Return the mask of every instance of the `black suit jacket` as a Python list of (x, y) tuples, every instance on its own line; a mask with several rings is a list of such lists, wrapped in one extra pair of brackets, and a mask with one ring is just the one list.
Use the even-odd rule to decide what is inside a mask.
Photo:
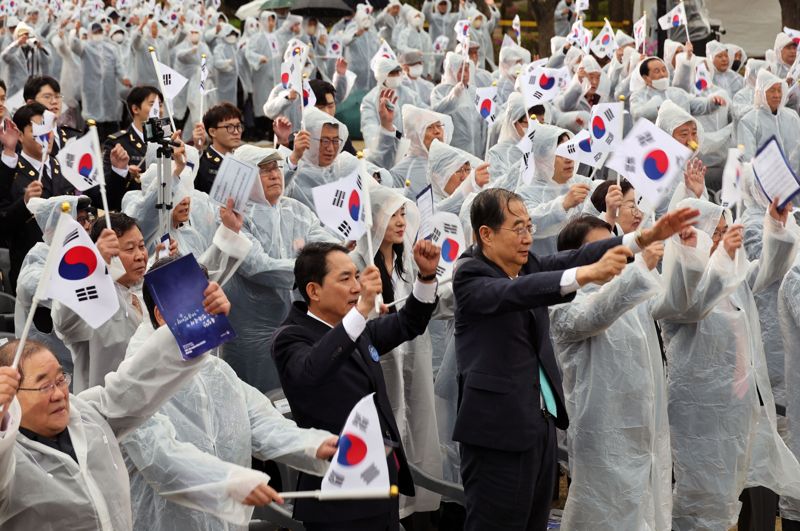
[(147, 146), (130, 125), (127, 129), (120, 131), (109, 136), (104, 143), (103, 150), (103, 158), (104, 174), (107, 182), (106, 191), (110, 211), (120, 211), (122, 198), (128, 191), (141, 189), (140, 181), (130, 173), (124, 178), (113, 171), (110, 158), (110, 152), (119, 143), (129, 156), (129, 165), (141, 166), (142, 174), (146, 169), (143, 165), (147, 150)]
[(51, 156), (56, 156), (60, 150), (60, 148), (64, 146), (69, 139), (77, 136), (81, 133), (78, 130), (70, 127), (62, 126), (57, 126), (55, 133), (58, 138), (58, 142), (54, 141), (50, 154)]
[(200, 156), (198, 172), (195, 181), (195, 189), (209, 194), (215, 178), (222, 162), (223, 156), (209, 146)]
[[(395, 454), (399, 463), (398, 486), (402, 494), (414, 496), (414, 487), (400, 440), (400, 434), (392, 412), (380, 364), (371, 358), (368, 345), (373, 345), (379, 354), (384, 354), (424, 332), (436, 304), (425, 304), (411, 296), (400, 311), (368, 322), (365, 330), (355, 343), (351, 340), (341, 323), (333, 328), (307, 315), (307, 306), (299, 301), (294, 304), (288, 317), (274, 335), (272, 354), (275, 360), (283, 389), (290, 405), (294, 419), (299, 427), (324, 429), (334, 433), (340, 433), (352, 408), (367, 394), (374, 392), (384, 439), (396, 444)], [(294, 509), (295, 517), (302, 521), (313, 522), (340, 522), (376, 516), (392, 510), (392, 500), (331, 501), (323, 502), (310, 499), (297, 499)], [(298, 479), (298, 490), (315, 490), (320, 488), (322, 478), (301, 473)]]
[(532, 254), (516, 279), (510, 279), (502, 269), (487, 258), (475, 247), (465, 252), (456, 266), (453, 287), (456, 300), (455, 323), (455, 344), (458, 370), (459, 404), (453, 439), (459, 442), (506, 451), (525, 451), (535, 445), (546, 432), (540, 399), (539, 372), (540, 363), (552, 386), (557, 406), (556, 426), (565, 430), (568, 425), (560, 374), (550, 340), (548, 306), (571, 301), (575, 295), (562, 296), (560, 283), (564, 270), (597, 262), (608, 249), (621, 244), (622, 238), (613, 238), (584, 246), (579, 249), (541, 257)]

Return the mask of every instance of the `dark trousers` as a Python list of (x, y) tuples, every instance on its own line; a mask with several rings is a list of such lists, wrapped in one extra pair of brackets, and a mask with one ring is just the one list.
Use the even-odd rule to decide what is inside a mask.
[(546, 531), (557, 473), (557, 445), (555, 427), (552, 419), (541, 419), (546, 425), (544, 437), (531, 448), (522, 452), (508, 452), (461, 443), (461, 473), (466, 499), (466, 514), (465, 531), (487, 531), (491, 530), (516, 531)]
[[(779, 499), (778, 495), (765, 487), (759, 487), (747, 488), (743, 491), (739, 499), (743, 503), (738, 522), (738, 531), (774, 531), (776, 523), (776, 516)], [(784, 531), (788, 531), (787, 527), (783, 526)]]
[(800, 531), (800, 522), (789, 520), (783, 518), (781, 519), (782, 527), (782, 531)]
[(399, 526), (398, 511), (391, 511), (393, 513), (364, 519), (342, 522), (320, 523), (304, 523), (304, 526), (307, 531), (399, 531)]

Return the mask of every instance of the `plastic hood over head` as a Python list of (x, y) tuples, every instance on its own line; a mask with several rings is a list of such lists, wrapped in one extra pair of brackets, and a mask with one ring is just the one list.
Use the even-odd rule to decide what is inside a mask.
[[(452, 52), (448, 52), (445, 57), (444, 64), (444, 70), (442, 80), (442, 84), (449, 85), (454, 85), (458, 82), (459, 70), (464, 67), (465, 60), (463, 55)], [(470, 69), (470, 83), (472, 83), (474, 79), (474, 65), (471, 61), (467, 60), (466, 62), (467, 66), (465, 67)]]
[(747, 64), (748, 56), (743, 48), (739, 46), (734, 44), (729, 43), (725, 45), (728, 51), (729, 57), (732, 64), (735, 60), (735, 56), (737, 53), (741, 53), (741, 65)]
[[(415, 203), (403, 195), (399, 190), (382, 186), (371, 180), (368, 185), (370, 202), (372, 213), (372, 220), (371, 235), (375, 253), (383, 240), (388, 226), (392, 217), (400, 208), (405, 207), (406, 226), (404, 240), (406, 246), (412, 246), (420, 225), (420, 216), (419, 211)], [(367, 257), (368, 247), (365, 233), (358, 242), (355, 252), (363, 257), (365, 263), (370, 263), (371, 257)]]
[(427, 127), (437, 122), (443, 123), (444, 129), (444, 143), (449, 144), (452, 138), (454, 129), (453, 123), (450, 116), (427, 109), (420, 108), (409, 104), (405, 104), (402, 109), (403, 129), (410, 143), (408, 155), (417, 157), (428, 158), (428, 151), (424, 145), (424, 138)]
[[(663, 63), (662, 59), (652, 56), (650, 56), (645, 58), (638, 62), (631, 73), (630, 89), (631, 93), (644, 89), (647, 86), (645, 82), (640, 73), (640, 68), (643, 63), (652, 59), (655, 59)], [(672, 78), (670, 74), (668, 78)]]
[(399, 71), (403, 71), (400, 65), (396, 60), (385, 57), (379, 57), (373, 65), (373, 73), (379, 86), (383, 85), (390, 73), (396, 70)]
[(567, 41), (566, 37), (560, 36), (555, 36), (551, 38), (550, 44), (551, 50), (551, 55), (555, 55), (560, 52), (563, 48)]
[(58, 221), (62, 212), (61, 207), (64, 202), (68, 203), (70, 207), (70, 214), (75, 220), (77, 213), (77, 207), (80, 196), (57, 196), (44, 199), (37, 197), (31, 198), (25, 207), (32, 213), (37, 223), (43, 234), (43, 240), (46, 244), (50, 245), (52, 241), (52, 237), (55, 232)]
[(587, 73), (602, 73), (602, 69), (597, 61), (594, 57), (590, 55), (583, 56), (583, 58), (579, 66), (581, 68)]
[(667, 99), (662, 104), (659, 109), (655, 125), (672, 136), (674, 131), (680, 126), (688, 122), (694, 122), (697, 127), (698, 141), (699, 146), (703, 146), (703, 129), (701, 124), (691, 115), (678, 105), (672, 101)]
[(253, 17), (246, 17), (244, 24), (244, 36), (247, 38), (251, 38), (257, 34), (260, 29), (260, 25), (258, 21)]
[(523, 65), (531, 62), (531, 55), (529, 51), (517, 45), (512, 45), (501, 49), (499, 55), (499, 65), (502, 75), (510, 79), (514, 79), (516, 76), (516, 69), (519, 63)]
[(512, 92), (507, 101), (505, 111), (501, 119), (501, 128), (498, 142), (506, 142), (511, 141), (516, 142), (520, 140), (521, 136), (517, 131), (515, 124), (525, 116), (527, 112), (524, 96), (518, 92)]
[(622, 31), (618, 29), (615, 34), (615, 41), (618, 47), (622, 47), (630, 45), (635, 45), (635, 39), (630, 36)]
[(757, 108), (769, 110), (769, 106), (766, 97), (766, 91), (776, 84), (780, 84), (782, 89), (782, 98), (779, 109), (785, 106), (788, 96), (788, 86), (785, 81), (766, 69), (762, 69), (757, 76), (754, 94), (754, 107)]
[(453, 147), (436, 140), (431, 143), (428, 160), (428, 176), (435, 196), (444, 197), (448, 196), (444, 189), (451, 176), (462, 166), (469, 161), (473, 173), (478, 165), (482, 164), (481, 160), (469, 153), (460, 149)]
[(536, 133), (533, 139), (531, 152), (533, 156), (535, 164), (535, 175), (534, 180), (553, 183), (552, 178), (554, 174), (555, 152), (558, 145), (558, 138), (565, 134), (571, 138), (573, 135), (567, 130), (554, 126), (545, 124), (541, 124), (536, 129)]
[(302, 158), (304, 161), (315, 166), (319, 166), (319, 140), (324, 125), (337, 126), (340, 142), (338, 151), (341, 152), (349, 135), (347, 126), (328, 114), (314, 107), (308, 107), (303, 112), (306, 130), (309, 131), (311, 138), (311, 146), (305, 152)]
[(678, 52), (684, 48), (684, 44), (670, 39), (666, 39), (664, 46), (664, 61), (667, 65), (670, 71), (673, 69), (672, 62), (673, 59)]
[[(793, 42), (792, 38), (786, 33), (781, 32), (777, 34), (774, 44), (773, 50), (776, 56), (775, 59), (778, 64), (785, 64), (782, 59), (782, 55), (781, 53), (784, 48)], [(785, 65), (790, 67), (791, 65)]]
[(752, 88), (755, 88), (759, 72), (763, 69), (771, 70), (768, 61), (757, 59), (748, 59), (746, 64), (744, 78), (745, 76), (745, 85)]
[(569, 69), (572, 74), (574, 74), (583, 57), (586, 55), (580, 48), (576, 46), (572, 46), (568, 51), (565, 58), (565, 64)]
[(223, 24), (219, 33), (219, 37), (223, 39), (231, 34), (234, 34), (238, 36), (240, 35), (238, 30), (233, 26), (227, 23)]
[(726, 210), (721, 206), (705, 200), (693, 198), (687, 198), (682, 200), (677, 204), (677, 208), (693, 208), (699, 210), (700, 214), (694, 226), (697, 230), (701, 231), (711, 239), (716, 229), (720, 219)]

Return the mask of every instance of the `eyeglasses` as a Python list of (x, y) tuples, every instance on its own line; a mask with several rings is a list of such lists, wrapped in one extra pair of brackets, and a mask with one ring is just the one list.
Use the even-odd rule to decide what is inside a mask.
[(18, 388), (18, 391), (34, 391), (38, 392), (42, 395), (51, 395), (56, 388), (57, 387), (61, 389), (68, 389), (69, 386), (72, 380), (72, 375), (68, 373), (63, 373), (60, 377), (56, 378), (55, 382), (43, 386), (38, 388)]
[(718, 229), (714, 231), (712, 235), (712, 239), (713, 241), (717, 241), (721, 239), (726, 234), (728, 230), (728, 229), (727, 225), (722, 229)]
[(57, 101), (62, 99), (62, 95), (53, 93), (53, 94), (47, 93), (49, 94), (43, 94), (38, 97), (47, 102)]
[(535, 225), (531, 224), (525, 227), (510, 228), (500, 227), (500, 230), (504, 230), (512, 232), (516, 234), (518, 238), (523, 239), (526, 235), (531, 237), (535, 234), (536, 229)]
[(86, 215), (81, 215), (77, 216), (76, 221), (80, 224), (85, 225), (86, 223), (90, 223), (94, 221), (95, 219), (94, 215), (90, 214)]
[(631, 213), (631, 215), (635, 216), (637, 215), (641, 216), (642, 212), (635, 203), (623, 203), (620, 208), (629, 209)]
[(453, 173), (458, 176), (464, 178), (470, 173), (471, 169), (470, 163), (466, 163)]
[(268, 175), (273, 173), (280, 172), (282, 168), (277, 162), (273, 162), (263, 166), (259, 166), (259, 175)]
[(321, 148), (327, 148), (332, 146), (338, 149), (341, 141), (338, 137), (334, 138), (323, 137), (318, 139), (313, 139), (319, 141)]
[(426, 129), (438, 130), (442, 130), (444, 129), (444, 125), (440, 122), (436, 122), (429, 125), (428, 125)]
[(218, 128), (216, 129), (225, 128), (229, 135), (230, 134), (241, 133), (243, 130), (243, 126), (240, 122), (235, 124), (231, 124), (219, 125), (215, 128)]

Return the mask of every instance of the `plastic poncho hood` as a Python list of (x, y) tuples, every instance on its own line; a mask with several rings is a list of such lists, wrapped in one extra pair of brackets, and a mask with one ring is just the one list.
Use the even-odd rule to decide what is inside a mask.
[(402, 108), (403, 127), (410, 144), (408, 155), (417, 157), (428, 158), (428, 150), (424, 145), (425, 130), (434, 123), (439, 122), (443, 125), (444, 131), (444, 143), (449, 144), (452, 138), (454, 126), (450, 116), (407, 104)]
[(782, 91), (782, 99), (778, 107), (779, 109), (785, 106), (788, 98), (788, 86), (785, 81), (766, 69), (762, 69), (758, 74), (756, 80), (756, 84), (754, 94), (754, 107), (758, 109), (764, 109), (771, 112), (766, 96), (767, 91), (776, 84), (780, 84)]
[(314, 166), (319, 166), (319, 139), (324, 125), (334, 126), (338, 127), (339, 145), (338, 151), (340, 154), (349, 135), (347, 126), (335, 118), (320, 110), (315, 107), (308, 107), (303, 112), (306, 128), (309, 132), (312, 138), (311, 145), (305, 152), (301, 159)]
[(431, 144), (429, 152), (428, 163), (428, 173), (430, 182), (435, 196), (446, 197), (450, 195), (444, 191), (449, 180), (456, 171), (467, 162), (471, 165), (471, 174), (483, 162), (476, 157), (465, 151), (448, 145), (435, 139)]

